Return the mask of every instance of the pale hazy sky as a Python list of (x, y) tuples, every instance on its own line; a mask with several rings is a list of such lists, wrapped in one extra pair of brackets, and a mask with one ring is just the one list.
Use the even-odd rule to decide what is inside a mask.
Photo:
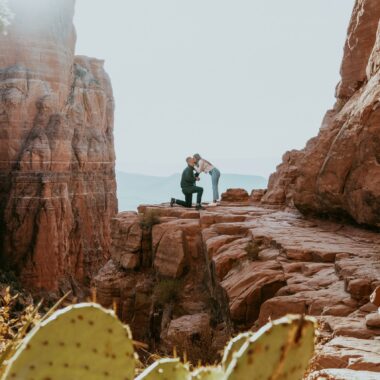
[(183, 170), (185, 156), (198, 152), (217, 165), (222, 172), (270, 175), (286, 150), (303, 147), (306, 141), (317, 133), (324, 113), (334, 102), (334, 89), (339, 79), (339, 70), (346, 32), (354, 0), (120, 0), (77, 0), (75, 22), (78, 34), (77, 53), (105, 59), (105, 67), (111, 77), (116, 103), (115, 126), (115, 139), (118, 169), (144, 174), (167, 175)]

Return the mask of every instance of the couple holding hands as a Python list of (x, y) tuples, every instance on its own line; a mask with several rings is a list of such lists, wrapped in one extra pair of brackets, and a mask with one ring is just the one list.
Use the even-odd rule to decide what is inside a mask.
[(213, 203), (210, 203), (209, 206), (216, 206), (219, 196), (218, 186), (220, 175), (220, 171), (208, 161), (203, 158), (198, 154), (194, 154), (194, 156), (186, 158), (187, 165), (182, 174), (180, 186), (185, 197), (185, 201), (179, 200), (171, 197), (170, 205), (171, 207), (175, 204), (188, 208), (192, 208), (192, 198), (193, 194), (197, 194), (196, 209), (199, 210), (204, 210), (202, 203), (203, 188), (195, 185), (196, 181), (200, 181), (199, 175), (202, 173), (210, 174), (212, 182), (213, 194)]

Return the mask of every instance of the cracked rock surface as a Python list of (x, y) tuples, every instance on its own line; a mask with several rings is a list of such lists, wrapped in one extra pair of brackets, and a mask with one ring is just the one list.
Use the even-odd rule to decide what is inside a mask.
[[(330, 368), (380, 372), (380, 327), (373, 320), (378, 308), (369, 302), (370, 294), (380, 283), (380, 237), (378, 233), (348, 225), (314, 219), (306, 219), (296, 211), (263, 206), (258, 203), (244, 203), (222, 202), (221, 206), (209, 208), (201, 212), (163, 205), (139, 207), (139, 213), (121, 213), (113, 221), (112, 236), (117, 247), (125, 247), (124, 251), (119, 250), (100, 272), (95, 281), (100, 301), (107, 306), (116, 300), (121, 317), (130, 323), (135, 335), (167, 353), (182, 341), (192, 360), (198, 360), (200, 356), (214, 359), (217, 352), (230, 335), (242, 330), (256, 329), (271, 319), (275, 319), (289, 313), (301, 313), (315, 316), (321, 325), (317, 353), (313, 361), (313, 368), (320, 370)], [(157, 221), (146, 233), (141, 222), (148, 213), (155, 213)], [(137, 265), (129, 269), (122, 266), (123, 255), (134, 255)], [(204, 341), (211, 350), (206, 354), (198, 349)], [(192, 323), (197, 326), (196, 333), (187, 327)], [(168, 294), (160, 294), (163, 287)], [(181, 330), (181, 339), (175, 334)], [(139, 245), (136, 236), (141, 237)]]

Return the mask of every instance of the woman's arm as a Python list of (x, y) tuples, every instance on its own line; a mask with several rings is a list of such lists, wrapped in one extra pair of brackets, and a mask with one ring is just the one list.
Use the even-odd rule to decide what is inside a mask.
[(201, 173), (205, 170), (204, 169), (205, 163), (203, 159), (201, 159), (195, 167), (196, 172), (200, 174)]

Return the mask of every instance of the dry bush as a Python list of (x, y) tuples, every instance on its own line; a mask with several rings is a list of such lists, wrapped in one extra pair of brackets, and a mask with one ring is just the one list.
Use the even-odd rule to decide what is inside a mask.
[(3, 293), (0, 297), (0, 376), (4, 368), (3, 364), (14, 352), (18, 344), (36, 323), (41, 319), (38, 311), (41, 304), (36, 307), (29, 305), (25, 307), (21, 312), (19, 309), (18, 300), (19, 296), (18, 294), (12, 295), (11, 292), (10, 287), (5, 288)]

